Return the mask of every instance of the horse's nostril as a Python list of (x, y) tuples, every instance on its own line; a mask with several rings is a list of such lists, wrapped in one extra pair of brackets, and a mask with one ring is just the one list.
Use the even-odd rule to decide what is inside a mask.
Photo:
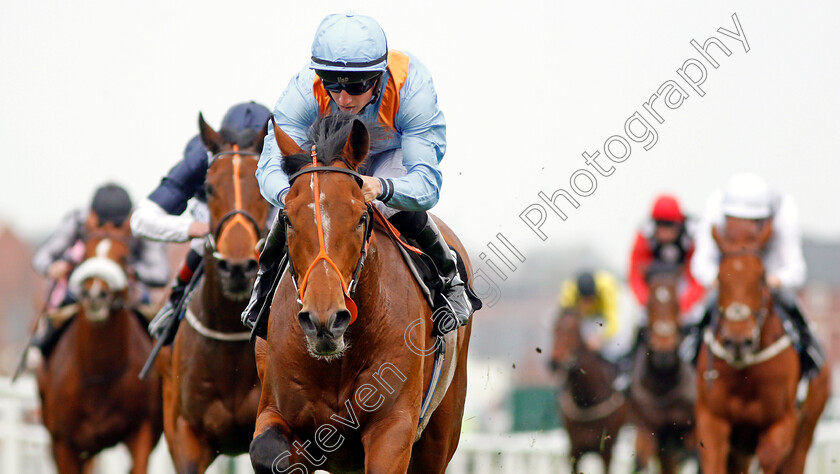
[(349, 325), (352, 317), (351, 313), (347, 310), (341, 310), (335, 313), (332, 319), (331, 324), (329, 329), (333, 336), (337, 336), (343, 333)]
[(306, 311), (302, 311), (298, 313), (299, 323), (302, 329), (307, 336), (314, 337), (317, 335), (317, 328), (310, 313)]
[(223, 259), (219, 259), (221, 260), (218, 260), (218, 267), (220, 271), (226, 272), (230, 272), (230, 266), (229, 262)]
[(247, 261), (246, 266), (246, 273), (250, 273), (255, 272), (258, 268), (258, 264), (257, 260), (253, 259), (251, 259)]

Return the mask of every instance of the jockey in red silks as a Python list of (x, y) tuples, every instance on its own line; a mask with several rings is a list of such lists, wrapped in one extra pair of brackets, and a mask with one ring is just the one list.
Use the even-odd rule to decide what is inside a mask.
[(684, 215), (677, 200), (672, 195), (661, 195), (655, 200), (650, 219), (638, 232), (631, 257), (629, 276), (629, 283), (640, 305), (647, 306), (649, 291), (645, 276), (647, 268), (654, 262), (659, 262), (676, 265), (683, 268), (683, 277), (679, 290), (680, 313), (686, 316), (703, 296), (705, 289), (690, 273), (690, 262), (694, 251), (693, 222)]

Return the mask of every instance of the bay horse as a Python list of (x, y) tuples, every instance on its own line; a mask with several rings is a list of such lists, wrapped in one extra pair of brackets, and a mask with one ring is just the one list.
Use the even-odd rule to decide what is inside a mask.
[(612, 387), (617, 374), (617, 367), (598, 353), (589, 349), (584, 342), (581, 331), (581, 315), (578, 308), (570, 307), (562, 309), (554, 325), (553, 346), (551, 358), (551, 368), (560, 375), (560, 389), (558, 399), (558, 406), (570, 443), (570, 461), (573, 473), (579, 473), (578, 465), (583, 455), (591, 452), (599, 454), (604, 464), (604, 472), (609, 472), (613, 449), (619, 430), (624, 423), (627, 412), (627, 404), (624, 395)]
[(796, 395), (801, 369), (798, 354), (785, 330), (766, 281), (762, 253), (771, 237), (772, 225), (768, 222), (737, 219), (729, 217), (722, 232), (715, 226), (711, 232), (721, 252), (718, 280), (719, 286), (718, 311), (706, 332), (698, 361), (696, 418), (701, 466), (704, 472), (747, 472), (754, 454), (762, 471), (766, 473), (802, 473), (816, 424), (828, 398), (829, 369), (827, 363), (817, 376), (810, 380), (808, 393), (801, 407), (797, 407)]
[[(275, 124), (274, 134), (292, 183), (284, 204), (291, 272), (283, 277), (272, 302), (266, 340), (258, 339), (255, 348), (262, 389), (258, 418), (250, 453), (256, 473), (307, 472), (317, 468), (335, 472), (400, 473), (444, 473), (459, 441), (466, 386), (466, 362), (471, 323), (447, 335), (458, 355), (447, 346), (446, 357), (457, 364), (451, 383), (421, 435), (419, 431), (421, 402), (432, 376), (436, 339), (432, 337), (432, 311), (395, 244), (380, 226), (373, 229), (372, 210), (362, 195), (357, 170), (367, 156), (378, 126), (367, 126), (353, 114), (335, 113), (319, 118), (309, 131), (314, 143), (310, 154), (305, 152)], [(435, 219), (449, 244), (464, 257), (467, 273), (471, 270), (462, 244), (446, 225)]]
[(204, 273), (191, 296), (185, 316), (171, 346), (162, 349), (156, 365), (163, 378), (164, 432), (177, 473), (203, 473), (219, 454), (234, 455), (246, 452), (253, 432), (260, 393), (253, 350), (247, 333), (241, 325), (240, 315), (247, 302), (257, 270), (256, 246), (264, 230), (270, 206), (260, 195), (255, 172), (265, 133), (256, 133), (246, 130), (237, 136), (228, 130), (214, 131), (199, 114), (200, 137), (212, 156), (205, 183), (211, 232), (207, 237), (203, 257)]
[(683, 269), (675, 265), (654, 265), (648, 271), (646, 277), (649, 290), (649, 298), (646, 306), (647, 322), (639, 348), (635, 355), (630, 390), (630, 399), (636, 428), (636, 470), (647, 469), (651, 459), (658, 458), (661, 473), (668, 474), (677, 472), (679, 461), (687, 455), (694, 455), (695, 442), (694, 437), (695, 372), (692, 366), (679, 357), (678, 352), (682, 337), (678, 288)]
[(54, 349), (38, 369), (37, 376), (44, 423), (52, 438), (52, 449), (59, 474), (92, 472), (94, 456), (102, 450), (123, 442), (132, 457), (131, 474), (143, 474), (147, 472), (149, 456), (162, 432), (160, 379), (154, 372), (145, 381), (138, 380), (137, 374), (152, 349), (151, 339), (130, 306), (129, 293), (131, 274), (128, 264), (131, 253), (129, 241), (131, 234), (128, 218), (119, 228), (110, 222), (99, 228), (97, 218), (93, 213), (86, 223), (84, 260), (73, 272), (69, 281), (70, 289), (79, 299), (78, 314), (71, 321)]

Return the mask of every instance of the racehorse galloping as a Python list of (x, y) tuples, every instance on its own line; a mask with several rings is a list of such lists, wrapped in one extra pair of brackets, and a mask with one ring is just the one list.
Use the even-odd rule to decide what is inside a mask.
[(798, 355), (783, 327), (783, 323), (773, 304), (770, 290), (765, 281), (762, 252), (771, 236), (772, 227), (768, 225), (759, 228), (754, 220), (728, 218), (722, 235), (716, 226), (713, 230), (713, 236), (721, 252), (719, 275), (719, 310), (706, 334), (698, 361), (697, 437), (700, 443), (701, 466), (704, 472), (746, 472), (753, 455), (757, 455), (759, 465), (765, 473), (802, 473), (816, 424), (828, 398), (828, 364), (810, 381), (808, 395), (800, 409), (796, 405), (796, 392), (801, 370)]
[(651, 459), (657, 456), (662, 474), (676, 473), (681, 456), (694, 452), (694, 432), (695, 375), (692, 366), (678, 357), (678, 348), (681, 341), (680, 314), (678, 287), (682, 271), (680, 267), (669, 265), (656, 265), (648, 270), (647, 281), (650, 291), (647, 306), (648, 319), (643, 340), (635, 356), (634, 367), (630, 391), (630, 398), (636, 420), (636, 470), (647, 469)]
[(137, 375), (152, 347), (151, 340), (137, 317), (129, 307), (129, 272), (126, 266), (130, 255), (129, 240), (131, 234), (127, 219), (119, 228), (110, 222), (97, 229), (92, 217), (86, 224), (85, 259), (75, 270), (70, 279), (70, 288), (79, 299), (79, 312), (69, 325), (53, 351), (40, 367), (37, 375), (44, 422), (52, 438), (53, 452), (59, 474), (90, 472), (94, 455), (104, 449), (121, 442), (125, 443), (132, 457), (131, 474), (146, 473), (150, 454), (161, 434), (160, 378), (154, 373), (144, 381), (138, 380)]
[(570, 442), (570, 459), (573, 473), (579, 472), (578, 465), (583, 455), (592, 452), (600, 454), (604, 464), (604, 472), (609, 472), (613, 446), (626, 415), (626, 401), (624, 396), (612, 387), (617, 374), (617, 368), (596, 352), (587, 348), (581, 334), (581, 316), (578, 309), (570, 307), (562, 310), (554, 326), (554, 341), (550, 366), (561, 375), (558, 404)]
[(163, 377), (164, 428), (167, 441), (177, 473), (203, 473), (218, 454), (239, 454), (247, 451), (255, 421), (259, 392), (253, 350), (241, 325), (239, 315), (247, 302), (257, 267), (256, 247), (270, 209), (259, 193), (255, 171), (265, 132), (255, 134), (248, 130), (237, 136), (214, 130), (199, 116), (199, 125), (202, 141), (213, 155), (207, 174), (205, 189), (209, 208), (211, 233), (207, 238), (203, 257), (204, 275), (196, 287), (172, 346), (161, 351), (157, 366)]
[[(366, 125), (352, 115), (335, 113), (317, 120), (310, 134), (316, 138), (311, 154), (317, 156), (317, 165), (276, 125), (274, 129), (286, 170), (293, 178), (286, 200), (287, 237), (293, 275), (282, 279), (272, 304), (266, 341), (259, 339), (256, 346), (258, 369), (263, 386), (255, 437), (249, 453), (257, 474), (266, 474), (297, 466), (298, 470), (318, 468), (336, 472), (401, 473), (443, 473), (458, 444), (466, 385), (466, 357), (471, 324), (449, 334), (446, 357), (458, 364), (451, 385), (418, 440), (417, 436), (422, 399), (432, 375), (435, 340), (432, 336), (431, 310), (396, 246), (379, 226), (365, 242), (374, 218), (362, 195), (355, 171), (367, 156), (371, 139)], [(448, 242), (465, 258), (464, 248), (448, 227), (437, 221)], [(367, 248), (367, 256), (354, 294), (351, 286)]]

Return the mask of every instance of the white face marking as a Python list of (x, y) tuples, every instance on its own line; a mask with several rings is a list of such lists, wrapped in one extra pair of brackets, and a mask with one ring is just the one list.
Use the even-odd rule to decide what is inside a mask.
[(655, 292), (655, 298), (661, 303), (666, 303), (671, 300), (671, 296), (669, 291), (664, 287), (658, 287)]
[(325, 211), (323, 204), (325, 197), (323, 191), (320, 195), (321, 213), (322, 225), (324, 236), (325, 246), (329, 241), (330, 219), (329, 215)]
[(729, 305), (726, 309), (724, 313), (726, 319), (732, 321), (744, 321), (750, 316), (752, 312), (750, 308), (745, 304), (736, 302)]
[(658, 335), (667, 337), (675, 334), (677, 329), (676, 324), (672, 321), (656, 321), (653, 325), (653, 332)]
[(104, 239), (98, 243), (96, 247), (95, 252), (97, 257), (107, 258), (107, 256), (110, 251), (112, 244), (110, 239)]

